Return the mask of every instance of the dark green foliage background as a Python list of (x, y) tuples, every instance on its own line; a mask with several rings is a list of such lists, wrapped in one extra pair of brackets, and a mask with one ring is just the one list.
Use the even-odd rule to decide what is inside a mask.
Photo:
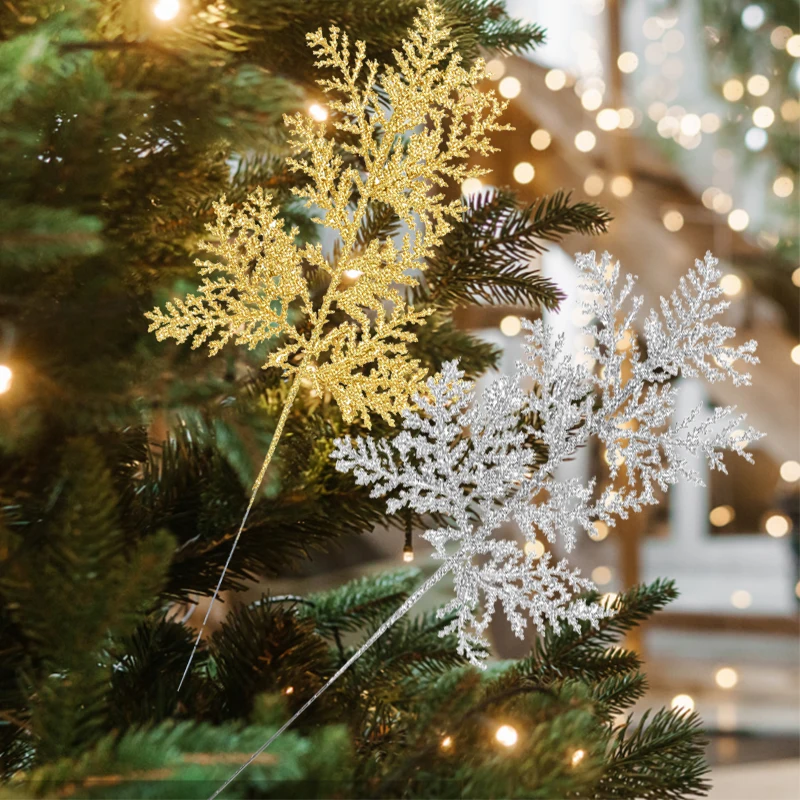
[[(206, 797), (295, 710), (420, 582), (418, 571), (406, 570), (357, 581), (332, 592), (301, 598), (270, 598), (234, 610), (204, 645), (179, 696), (176, 690), (194, 635), (175, 618), (175, 603), (212, 592), (247, 501), (248, 486), (270, 440), (286, 391), (277, 375), (259, 370), (264, 354), (227, 350), (215, 359), (157, 343), (147, 333), (142, 311), (195, 283), (194, 250), (219, 195), (238, 203), (256, 186), (268, 187), (305, 240), (316, 236), (305, 209), (292, 199), (281, 114), (304, 108), (317, 95), (304, 33), (333, 22), (366, 41), (372, 57), (388, 61), (418, 8), (411, 0), (227, 0), (214, 6), (185, 0), (175, 22), (161, 25), (141, 0), (16, 2), (0, 4), (0, 359), (14, 370), (14, 384), (0, 406), (0, 797)], [(697, 718), (661, 711), (643, 727), (614, 721), (646, 688), (635, 654), (607, 648), (675, 595), (671, 584), (656, 584), (619, 598), (620, 614), (599, 631), (550, 633), (523, 662), (498, 664), (484, 675), (465, 665), (434, 614), (416, 615), (398, 624), (229, 790), (229, 797), (683, 797), (702, 789), (704, 766)], [(434, 307), (414, 352), (432, 370), (456, 356), (473, 377), (494, 366), (498, 351), (452, 324), (453, 308), (475, 302), (556, 308), (558, 289), (529, 267), (530, 257), (568, 232), (600, 233), (610, 221), (604, 210), (559, 193), (523, 208), (509, 191), (473, 198), (463, 218), (433, 256), (414, 302)], [(300, 563), (378, 526), (403, 527), (328, 461), (333, 438), (361, 430), (345, 424), (326, 398), (305, 397), (296, 403), (262, 495), (256, 504), (223, 588), (240, 589), (249, 578), (289, 575)], [(500, 1), (444, 0), (457, 48), (467, 60), (486, 50), (520, 52), (543, 40), (541, 28), (508, 18)], [(499, 719), (516, 725), (522, 738), (512, 753), (491, 744)], [(390, 234), (397, 222), (376, 207), (365, 226), (363, 240)], [(439, 742), (449, 731), (457, 744), (445, 752)], [(576, 768), (571, 761), (576, 748), (587, 754)]]

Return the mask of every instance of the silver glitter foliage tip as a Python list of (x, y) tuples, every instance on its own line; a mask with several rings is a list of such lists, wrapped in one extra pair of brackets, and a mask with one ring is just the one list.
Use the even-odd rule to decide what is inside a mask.
[[(453, 618), (440, 634), (456, 633), (460, 653), (480, 667), (489, 650), (486, 632), (499, 605), (520, 639), (529, 623), (539, 628), (592, 623), (612, 613), (605, 605), (575, 597), (594, 586), (563, 559), (554, 564), (549, 553), (536, 560), (535, 551), (502, 534), (514, 522), (529, 543), (543, 537), (568, 551), (574, 547), (576, 529), (591, 532), (598, 519), (609, 525), (658, 501), (655, 489), (666, 490), (681, 479), (701, 482), (689, 459), (704, 456), (712, 469), (725, 470), (722, 453), (727, 450), (753, 461), (744, 446), (762, 437), (728, 406), (704, 415), (701, 406), (679, 422), (673, 420), (677, 390), (673, 378), (702, 376), (712, 382), (729, 378), (736, 385), (750, 384), (750, 375), (736, 370), (736, 362), (757, 363), (754, 340), (735, 347), (728, 342), (736, 332), (715, 320), (729, 305), (720, 299), (718, 262), (709, 253), (681, 280), (677, 290), (643, 321), (643, 349), (630, 333), (643, 299), (632, 294), (636, 281), (629, 275), (620, 280), (620, 268), (606, 252), (598, 262), (593, 253), (577, 255), (576, 264), (588, 299), (583, 309), (591, 319), (582, 331), (593, 339), (582, 364), (567, 352), (563, 336), (556, 338), (543, 322), (526, 323), (526, 357), (511, 376), (499, 377), (479, 394), (453, 360), (414, 397), (415, 409), (403, 412), (402, 431), (391, 439), (337, 439), (332, 455), (340, 472), (352, 472), (358, 484), (372, 486), (371, 497), (387, 496), (389, 514), (407, 507), (442, 524), (421, 534), (434, 546), (434, 557), (449, 564), (455, 595), (438, 613)], [(557, 468), (596, 438), (607, 452), (612, 484), (598, 493), (595, 480), (560, 479)]]

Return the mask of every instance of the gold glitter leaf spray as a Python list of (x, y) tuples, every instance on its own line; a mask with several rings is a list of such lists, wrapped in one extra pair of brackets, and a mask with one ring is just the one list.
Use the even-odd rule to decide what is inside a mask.
[[(395, 65), (382, 67), (366, 59), (363, 41), (351, 48), (348, 36), (335, 27), (306, 35), (319, 67), (330, 76), (317, 81), (328, 97), (335, 137), (325, 124), (299, 113), (284, 120), (290, 131), (291, 169), (307, 177), (305, 185), (292, 190), (318, 212), (313, 221), (338, 233), (337, 247), (327, 255), (319, 244), (296, 245), (297, 229), (286, 232), (268, 193), (258, 190), (239, 209), (226, 204), (224, 196), (214, 207), (217, 221), (207, 226), (210, 237), (201, 246), (214, 260), (196, 262), (204, 278), (197, 292), (146, 314), (158, 339), (192, 340), (192, 348), (208, 342), (212, 356), (230, 341), (252, 349), (263, 342), (277, 340), (264, 367), (278, 367), (291, 383), (283, 411), (181, 681), (185, 679), (212, 608), (301, 383), (318, 392), (330, 392), (347, 422), (360, 418), (368, 428), (373, 413), (391, 423), (394, 415), (407, 408), (425, 376), (417, 361), (408, 356), (407, 343), (417, 339), (409, 328), (423, 323), (428, 312), (411, 307), (399, 288), (418, 284), (410, 270), (424, 270), (426, 258), (464, 209), (460, 200), (445, 202), (443, 188), (489, 171), (466, 163), (472, 154), (487, 155), (495, 150), (488, 137), (491, 132), (510, 129), (497, 121), (507, 104), (477, 86), (487, 76), (482, 59), (465, 69), (433, 1), (421, 8), (400, 50), (394, 51)], [(399, 245), (391, 239), (363, 241), (370, 212), (387, 207), (410, 228)], [(315, 270), (325, 274), (329, 285), (318, 307), (313, 303), (306, 276)], [(329, 321), (334, 310), (346, 320), (337, 326)]]

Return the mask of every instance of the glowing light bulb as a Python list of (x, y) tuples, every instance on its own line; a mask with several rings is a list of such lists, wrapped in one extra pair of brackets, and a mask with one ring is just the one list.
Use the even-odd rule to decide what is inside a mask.
[(792, 348), (790, 356), (793, 363), (800, 365), (800, 344)]
[(513, 176), (515, 181), (521, 184), (528, 184), (533, 180), (535, 173), (533, 165), (528, 162), (521, 162), (516, 164), (513, 171)]
[(480, 179), (472, 177), (474, 178), (467, 178), (462, 182), (461, 187), (462, 194), (467, 197), (480, 192), (483, 188), (483, 184)]
[(343, 272), (345, 277), (351, 280), (354, 280), (358, 278), (363, 274), (361, 270), (355, 269), (348, 269)]
[(712, 203), (714, 211), (721, 214), (726, 214), (731, 210), (733, 203), (732, 197), (725, 192), (719, 191), (714, 197)]
[(0, 394), (4, 394), (10, 389), (13, 376), (12, 370), (7, 365), (0, 365)]
[(616, 110), (611, 108), (607, 108), (602, 110), (597, 114), (596, 121), (597, 126), (602, 130), (607, 131), (613, 130), (619, 127), (620, 123), (620, 113)]
[(593, 111), (599, 108), (603, 101), (603, 95), (599, 90), (592, 88), (586, 90), (581, 97), (581, 103), (584, 108), (589, 111)]
[(742, 280), (735, 274), (726, 274), (720, 281), (720, 287), (725, 295), (731, 297), (738, 295), (741, 291), (743, 286)]
[(744, 87), (741, 81), (737, 79), (730, 79), (724, 83), (722, 89), (723, 97), (730, 102), (735, 102), (741, 99), (744, 94)]
[(518, 733), (516, 729), (509, 725), (502, 725), (496, 730), (495, 737), (498, 742), (506, 747), (511, 747), (515, 745), (518, 740)]
[(179, 0), (157, 0), (152, 9), (154, 16), (161, 21), (170, 21), (177, 17), (177, 16), (180, 11), (180, 4)]
[(701, 200), (704, 206), (709, 209), (713, 209), (713, 202), (716, 196), (721, 191), (716, 187), (711, 186), (705, 189), (701, 196)]
[(748, 30), (757, 30), (763, 23), (765, 19), (765, 14), (764, 10), (760, 5), (754, 4), (750, 4), (744, 8), (741, 14), (741, 21), (743, 26)]
[(680, 122), (680, 128), (683, 133), (688, 136), (693, 136), (700, 132), (701, 128), (701, 120), (698, 115), (691, 113), (685, 115)]
[(582, 152), (589, 152), (596, 146), (596, 136), (590, 131), (584, 130), (575, 135), (574, 141), (575, 147)]
[(728, 224), (731, 229), (735, 231), (743, 231), (749, 226), (749, 216), (745, 210), (741, 209), (734, 209), (728, 216)]
[(767, 518), (765, 525), (766, 532), (773, 538), (780, 538), (786, 535), (790, 529), (790, 521), (784, 515), (778, 514), (774, 514)]
[(792, 276), (792, 283), (796, 286), (800, 287), (800, 267), (799, 267), (793, 271)]
[(545, 86), (552, 91), (557, 91), (563, 88), (566, 84), (566, 73), (559, 69), (550, 69), (545, 76)]
[(314, 120), (322, 122), (328, 118), (328, 111), (322, 104), (314, 103), (309, 106), (308, 113)]
[(729, 689), (735, 687), (738, 682), (738, 674), (733, 668), (727, 667), (722, 667), (715, 674), (715, 681), (720, 688)]
[(501, 331), (505, 336), (512, 337), (517, 336), (521, 330), (521, 321), (519, 317), (514, 315), (508, 315), (502, 319), (499, 326)]
[(593, 521), (594, 532), (591, 537), (596, 541), (602, 541), (608, 536), (609, 528), (607, 524), (601, 520)]
[(770, 34), (770, 42), (773, 47), (779, 50), (783, 50), (792, 35), (792, 30), (788, 26), (782, 25), (774, 28)]
[(754, 124), (760, 128), (767, 128), (771, 126), (775, 119), (775, 115), (772, 109), (767, 106), (760, 106), (753, 111), (752, 118)]
[(547, 149), (550, 145), (552, 140), (549, 132), (544, 129), (538, 129), (530, 136), (530, 142), (533, 148), (540, 151)]
[(631, 108), (623, 107), (618, 110), (619, 118), (619, 128), (626, 129), (632, 127), (637, 120), (635, 113)]
[(284, 689), (283, 694), (288, 696), (293, 694), (295, 690), (293, 686), (289, 686)]
[(511, 75), (502, 79), (499, 84), (498, 90), (502, 97), (508, 99), (512, 99), (518, 96), (521, 91), (521, 84), (519, 80)]
[(636, 54), (630, 51), (622, 52), (617, 60), (617, 65), (621, 72), (626, 73), (632, 73), (638, 68), (639, 60)]
[(764, 129), (757, 127), (752, 127), (746, 133), (744, 139), (746, 148), (753, 152), (759, 152), (764, 149), (768, 141), (768, 135)]
[(662, 221), (666, 229), (671, 232), (676, 232), (681, 230), (684, 224), (684, 217), (678, 210), (670, 210), (665, 213), (662, 218)]
[(780, 468), (780, 475), (783, 480), (790, 483), (800, 481), (800, 463), (794, 460), (790, 460), (783, 463)]
[(782, 117), (785, 121), (792, 122), (800, 120), (800, 101), (792, 98), (786, 100), (781, 104), (780, 111)]
[(611, 191), (615, 196), (622, 198), (629, 196), (633, 190), (633, 183), (629, 177), (622, 175), (618, 175), (613, 178), (610, 185)]
[(795, 34), (788, 39), (785, 48), (787, 53), (793, 57), (800, 58), (800, 34)]
[(406, 563), (410, 563), (414, 561), (414, 553), (412, 549), (408, 548), (403, 550), (403, 561)]
[(495, 81), (499, 81), (504, 76), (506, 69), (505, 63), (499, 59), (493, 59), (486, 63), (486, 70), (490, 79)]
[(752, 95), (758, 97), (762, 96), (768, 92), (770, 84), (769, 80), (766, 76), (758, 74), (749, 77), (746, 86), (748, 92)]
[(752, 602), (752, 594), (746, 590), (737, 590), (732, 593), (730, 600), (732, 605), (736, 608), (741, 609), (745, 609), (751, 606)]
[(538, 559), (544, 554), (545, 550), (543, 543), (538, 540), (525, 542), (524, 551), (526, 555), (533, 555), (533, 559)]
[(612, 577), (612, 571), (606, 566), (599, 566), (594, 568), (591, 574), (592, 580), (599, 585), (604, 585), (610, 582)]
[(735, 519), (735, 511), (730, 505), (716, 506), (709, 514), (709, 519), (712, 525), (716, 527), (723, 527), (731, 522)]
[(597, 174), (591, 174), (585, 179), (583, 188), (586, 194), (590, 196), (597, 196), (603, 191), (604, 185), (603, 178)]
[(577, 766), (585, 757), (586, 753), (583, 749), (576, 749), (571, 758), (571, 762), (573, 767)]
[(773, 182), (773, 191), (776, 196), (783, 198), (788, 197), (793, 193), (794, 187), (794, 183), (791, 177), (787, 176), (780, 176)]
[(693, 711), (695, 707), (694, 699), (689, 694), (681, 694), (674, 696), (671, 702), (671, 707), (674, 709)]
[(453, 744), (453, 740), (451, 736), (448, 735), (443, 738), (440, 743), (441, 748), (446, 750), (451, 748)]
[(670, 138), (676, 135), (680, 129), (680, 123), (678, 119), (670, 114), (666, 114), (657, 122), (657, 133), (663, 138)]

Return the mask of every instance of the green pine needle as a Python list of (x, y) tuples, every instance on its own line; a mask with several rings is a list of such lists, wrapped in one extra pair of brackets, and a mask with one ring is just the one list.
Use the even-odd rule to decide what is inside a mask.
[(527, 207), (520, 206), (514, 194), (506, 190), (477, 193), (466, 200), (467, 209), (462, 219), (446, 237), (429, 262), (425, 275), (425, 286), (417, 291), (417, 296), (441, 308), (477, 303), (510, 304), (540, 306), (550, 310), (557, 308), (564, 296), (555, 284), (530, 267), (531, 258), (547, 250), (543, 242), (556, 242), (571, 232), (592, 235), (605, 232), (611, 217), (606, 211), (591, 203), (571, 201), (570, 193), (560, 192), (539, 199)]

